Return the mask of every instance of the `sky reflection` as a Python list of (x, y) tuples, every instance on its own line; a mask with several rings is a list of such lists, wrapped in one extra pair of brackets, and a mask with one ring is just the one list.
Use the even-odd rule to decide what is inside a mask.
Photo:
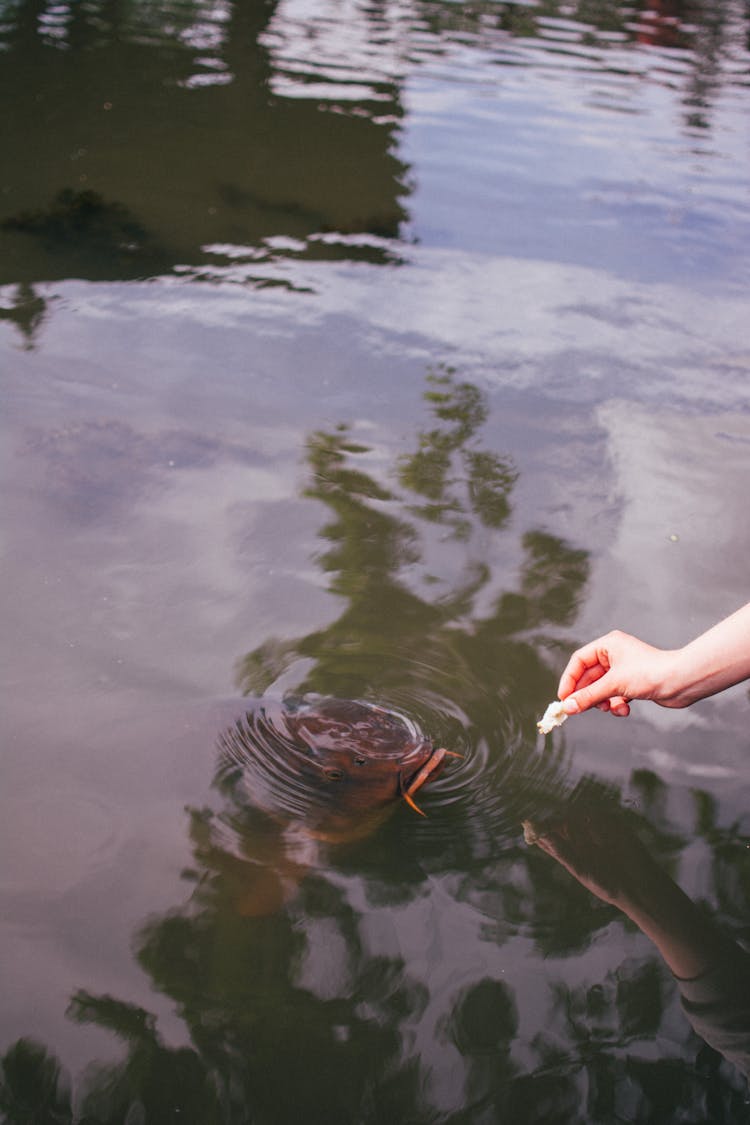
[[(192, 1112), (197, 1122), (408, 1120), (435, 1123), (645, 1120), (655, 1096), (690, 1120), (710, 1101), (732, 1125), (744, 1120), (746, 1089), (690, 1032), (666, 970), (643, 936), (522, 838), (521, 819), (588, 785), (621, 803), (663, 865), (734, 934), (747, 926), (747, 691), (743, 686), (684, 715), (640, 708), (626, 723), (595, 713), (538, 742), (534, 726), (571, 646), (616, 625), (677, 645), (747, 598), (746, 478), (750, 412), (748, 287), (747, 18), (742, 5), (403, 3), (279, 3), (12, 5), (0, 27), (3, 167), (0, 183), (0, 365), (3, 375), (5, 749), (0, 797), (4, 1076), (24, 1063), (58, 1097), (56, 1120), (72, 1120), (83, 1104), (102, 1122)], [(278, 822), (217, 783), (216, 737), (235, 716), (239, 690), (300, 689), (388, 695), (465, 756), (425, 791), (426, 820), (404, 807), (349, 850), (314, 841), (290, 895), (274, 914), (241, 911), (243, 861), (279, 865)], [(447, 434), (434, 399), (436, 371), (463, 387), (471, 425)]]

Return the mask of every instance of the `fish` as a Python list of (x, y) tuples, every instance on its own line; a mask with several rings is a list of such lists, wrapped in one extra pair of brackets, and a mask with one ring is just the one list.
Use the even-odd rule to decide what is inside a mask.
[(239, 912), (256, 916), (272, 912), (284, 903), (308, 870), (320, 864), (321, 849), (361, 840), (372, 832), (402, 800), (420, 816), (426, 816), (414, 798), (420, 789), (438, 776), (449, 757), (462, 758), (461, 753), (435, 745), (411, 718), (374, 702), (307, 695), (301, 698), (257, 701), (219, 735), (218, 787), (226, 790), (235, 808), (247, 807), (261, 810), (277, 825), (276, 843), (260, 857), (263, 848), (257, 834), (235, 829), (230, 840), (226, 830), (227, 817), (204, 837), (203, 859), (226, 874), (236, 886), (244, 882)]

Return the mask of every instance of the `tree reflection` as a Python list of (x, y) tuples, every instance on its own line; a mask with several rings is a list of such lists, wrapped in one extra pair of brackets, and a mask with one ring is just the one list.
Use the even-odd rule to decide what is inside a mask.
[(211, 1122), (219, 1119), (220, 1102), (217, 1088), (198, 1051), (192, 1048), (170, 1048), (164, 1045), (156, 1030), (154, 1017), (139, 1006), (124, 1003), (108, 996), (95, 996), (80, 990), (72, 999), (67, 1015), (78, 1024), (92, 1024), (111, 1031), (125, 1044), (128, 1053), (124, 1064), (98, 1065), (90, 1072), (82, 1102), (84, 1120), (107, 1122), (126, 1121), (135, 1116), (145, 1121), (164, 1122)]
[(722, 81), (722, 58), (736, 45), (742, 50), (742, 24), (746, 17), (741, 4), (728, 0), (717, 3), (706, 3), (699, 0), (640, 0), (638, 4), (627, 5), (617, 0), (577, 0), (571, 4), (558, 0), (538, 0), (534, 4), (512, 0), (502, 3), (484, 0), (458, 5), (447, 0), (421, 0), (421, 10), (435, 35), (472, 36), (484, 43), (497, 27), (515, 37), (536, 40), (542, 47), (548, 39), (552, 50), (557, 48), (556, 38), (550, 35), (550, 24), (555, 20), (566, 21), (566, 30), (572, 37), (574, 25), (577, 29), (578, 46), (602, 52), (602, 64), (607, 66), (606, 53), (622, 48), (623, 43), (632, 43), (690, 54), (691, 65), (686, 66), (682, 97), (684, 123), (691, 131), (711, 128), (712, 109)]
[[(245, 691), (263, 692), (301, 656), (306, 668), (299, 691), (382, 698), (405, 692), (467, 739), (467, 749), (488, 748), (469, 809), (441, 807), (435, 834), (419, 836), (415, 817), (395, 817), (377, 836), (295, 873), (284, 867), (283, 824), (251, 802), (235, 776), (220, 764), (215, 776), (215, 806), (189, 810), (190, 867), (183, 872), (188, 900), (143, 925), (134, 942), (138, 962), (181, 1019), (188, 1042), (171, 1047), (160, 1033), (155, 1012), (113, 996), (80, 989), (70, 1002), (69, 1019), (116, 1035), (125, 1052), (120, 1062), (90, 1065), (80, 1083), (75, 1112), (59, 1063), (43, 1046), (21, 1039), (2, 1059), (0, 1103), (7, 1122), (164, 1122), (289, 1124), (299, 1121), (372, 1125), (386, 1120), (477, 1125), (488, 1120), (571, 1125), (586, 1122), (674, 1120), (667, 1105), (689, 1114), (712, 1098), (716, 1122), (740, 1122), (741, 1096), (715, 1075), (694, 1070), (685, 1047), (668, 1061), (637, 1057), (669, 1033), (671, 994), (657, 958), (637, 956), (587, 982), (580, 958), (604, 926), (616, 926), (614, 908), (598, 902), (555, 864), (517, 839), (521, 808), (562, 803), (565, 777), (558, 755), (537, 755), (532, 723), (555, 685), (547, 659), (551, 629), (572, 624), (588, 572), (586, 552), (538, 528), (520, 533), (517, 569), (498, 575), (485, 537), (511, 536), (516, 470), (511, 460), (482, 445), (488, 405), (480, 390), (444, 367), (430, 374), (425, 398), (430, 421), (417, 433), (414, 449), (383, 470), (374, 444), (364, 445), (345, 424), (309, 436), (307, 497), (326, 511), (319, 564), (342, 609), (329, 625), (297, 639), (273, 638), (244, 657), (238, 674)], [(429, 963), (400, 950), (415, 936), (410, 908), (434, 900), (435, 911), (455, 913), (458, 935), (468, 916), (487, 919), (467, 943), (441, 951), (450, 973), (433, 992)], [(644, 770), (633, 779), (645, 817), (631, 811), (662, 861), (677, 857), (686, 843), (669, 819), (663, 785)], [(708, 798), (696, 794), (698, 829), (725, 870), (724, 887), (731, 893), (739, 826), (722, 829)], [(510, 972), (502, 981), (471, 966), (484, 941), (503, 946)], [(395, 952), (379, 951), (367, 922), (378, 909), (380, 924), (396, 930)], [(535, 973), (535, 1022), (527, 1033), (524, 973)], [(451, 1086), (437, 1099), (430, 1079), (445, 1066)], [(294, 898), (279, 893), (280, 880), (297, 876)], [(503, 827), (508, 806), (516, 818), (511, 840)], [(507, 747), (510, 728), (530, 733)], [(418, 947), (429, 946), (430, 935), (419, 929)]]
[[(444, 691), (484, 733), (496, 728), (498, 690), (513, 701), (514, 714), (530, 731), (539, 703), (553, 688), (553, 674), (544, 659), (545, 638), (527, 637), (528, 631), (571, 624), (588, 575), (587, 553), (539, 529), (522, 535), (519, 578), (514, 589), (496, 595), (485, 613), (479, 607), (498, 577), (478, 546), (483, 528), (499, 533), (510, 518), (512, 489), (518, 476), (511, 460), (481, 447), (480, 430), (487, 417), (487, 401), (476, 386), (460, 381), (452, 369), (443, 368), (429, 374), (425, 399), (434, 423), (419, 433), (415, 451), (398, 459), (395, 476), (403, 494), (365, 470), (375, 450), (353, 439), (346, 425), (310, 437), (307, 453), (311, 482), (304, 494), (324, 504), (333, 517), (320, 532), (327, 546), (316, 560), (327, 575), (329, 591), (345, 600), (343, 611), (327, 628), (293, 640), (270, 638), (246, 656), (239, 666), (238, 683), (245, 693), (262, 693), (301, 656), (314, 661), (299, 690), (350, 697), (388, 698), (394, 692)], [(430, 525), (443, 529), (441, 543), (455, 539), (461, 546), (455, 559), (440, 543), (430, 552)], [(444, 566), (449, 577), (435, 572)]]
[(34, 346), (34, 339), (47, 314), (47, 302), (35, 292), (34, 287), (27, 283), (22, 283), (16, 286), (9, 306), (0, 307), (0, 321), (6, 321), (15, 325), (21, 333), (24, 340), (24, 349), (31, 350)]
[[(0, 100), (16, 109), (4, 119), (6, 164), (1, 209), (2, 285), (72, 277), (107, 279), (152, 276), (174, 270), (194, 280), (225, 278), (258, 285), (295, 285), (275, 267), (281, 258), (344, 259), (393, 264), (404, 260), (399, 241), (408, 215), (410, 172), (398, 155), (404, 69), (420, 63), (425, 28), (435, 42), (423, 54), (430, 59), (446, 40), (467, 38), (495, 50), (507, 34), (560, 52), (554, 22), (565, 21), (565, 36), (576, 36), (580, 49), (601, 52), (605, 72), (608, 52), (631, 40), (690, 52), (682, 97), (687, 128), (707, 130), (723, 76), (722, 61), (743, 23), (736, 3), (705, 4), (660, 0), (629, 7), (613, 0), (581, 0), (571, 5), (552, 0), (532, 4), (417, 0), (406, 7), (389, 4), (348, 10), (356, 26), (342, 37), (339, 22), (312, 12), (307, 37), (292, 15), (287, 26), (277, 3), (230, 2), (220, 10), (205, 2), (116, 4), (105, 0), (62, 6), (39, 0), (23, 0), (7, 9), (0, 32), (4, 63), (0, 76)], [(60, 193), (107, 201), (108, 216), (88, 222), (83, 240), (60, 239)], [(135, 237), (117, 238), (116, 214)], [(337, 60), (353, 51), (344, 71)]]
[(69, 1084), (57, 1059), (42, 1045), (28, 1039), (19, 1039), (0, 1059), (0, 1120), (11, 1125), (65, 1125), (73, 1120)]
[[(316, 96), (276, 97), (271, 90), (272, 67), (265, 37), (277, 4), (230, 2), (221, 9), (205, 3), (117, 5), (103, 0), (64, 7), (24, 0), (10, 9), (0, 32), (4, 63), (0, 77), (0, 97), (15, 109), (3, 122), (6, 165), (0, 216), (3, 267), (0, 284), (78, 277), (96, 280), (153, 276), (178, 268), (200, 279), (243, 262), (243, 282), (292, 284), (265, 269), (284, 257), (364, 259), (374, 263), (398, 261), (390, 245), (405, 218), (406, 168), (395, 156), (394, 131), (401, 114), (399, 86), (387, 80), (352, 101), (346, 82), (339, 83), (346, 107)], [(283, 247), (268, 241), (287, 235)]]
[[(456, 383), (453, 369), (447, 368), (428, 375), (428, 389), (424, 398), (431, 405), (438, 425), (419, 434), (419, 448), (412, 454), (401, 459), (399, 478), (401, 484), (428, 502), (409, 506), (410, 512), (419, 517), (450, 527), (455, 538), (463, 539), (471, 535), (471, 514), (487, 527), (501, 529), (511, 512), (509, 498), (517, 477), (512, 461), (485, 450), (473, 449), (470, 443), (487, 416), (486, 404), (478, 388), (470, 383)], [(457, 459), (461, 472), (458, 478), (450, 473)]]
[(695, 811), (695, 838), (701, 840), (710, 857), (710, 884), (714, 900), (724, 924), (737, 936), (746, 940), (750, 935), (750, 863), (747, 858), (750, 847), (750, 822), (746, 816), (727, 825), (721, 824), (716, 798), (703, 790), (694, 790), (693, 795)]
[[(305, 929), (284, 915), (251, 921), (223, 908), (219, 885), (205, 883), (191, 909), (154, 922), (138, 937), (139, 958), (159, 989), (174, 1001), (190, 1033), (192, 1048), (167, 1048), (156, 1033), (153, 1015), (109, 997), (79, 993), (72, 999), (70, 1018), (112, 1030), (127, 1046), (126, 1062), (90, 1071), (82, 1103), (85, 1114), (100, 1122), (122, 1121), (138, 1106), (145, 1121), (231, 1122), (258, 1121), (276, 1122), (378, 1120), (377, 1114), (391, 1103), (419, 1105), (418, 1067), (400, 1065), (399, 1023), (407, 1011), (413, 1019), (425, 1005), (424, 990), (410, 981), (401, 962), (368, 957), (359, 944), (356, 916), (330, 885), (312, 885), (305, 891)], [(318, 996), (299, 977), (308, 933), (335, 917), (335, 947), (347, 993)], [(374, 1059), (380, 1081), (372, 1083)]]

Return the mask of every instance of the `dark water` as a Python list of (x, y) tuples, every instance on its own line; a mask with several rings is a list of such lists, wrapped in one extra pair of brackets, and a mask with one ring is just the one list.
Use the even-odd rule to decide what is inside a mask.
[[(476, 1123), (747, 1122), (747, 1079), (691, 1030), (669, 972), (648, 939), (523, 838), (520, 821), (565, 811), (572, 793), (621, 808), (655, 860), (735, 939), (750, 936), (748, 689), (743, 686), (681, 714), (639, 706), (628, 721), (587, 714), (542, 741), (534, 728), (573, 646), (616, 625), (663, 646), (679, 645), (748, 599), (750, 418), (749, 16), (743, 3), (469, 3), (307, 0), (198, 3), (18, 3), (0, 7), (0, 360), (2, 375), (4, 745), (0, 768), (0, 1120), (11, 1122)], [(314, 693), (392, 707), (435, 743), (461, 753), (418, 793), (423, 819), (401, 802), (371, 822), (358, 806), (336, 840), (310, 828), (302, 792), (227, 766), (220, 736), (263, 693), (272, 701)]]

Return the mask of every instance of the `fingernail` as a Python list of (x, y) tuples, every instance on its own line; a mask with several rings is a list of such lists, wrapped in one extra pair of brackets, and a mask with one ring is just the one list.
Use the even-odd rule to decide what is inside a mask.
[(576, 699), (570, 697), (563, 701), (563, 707), (567, 715), (571, 715), (579, 713), (581, 709)]

